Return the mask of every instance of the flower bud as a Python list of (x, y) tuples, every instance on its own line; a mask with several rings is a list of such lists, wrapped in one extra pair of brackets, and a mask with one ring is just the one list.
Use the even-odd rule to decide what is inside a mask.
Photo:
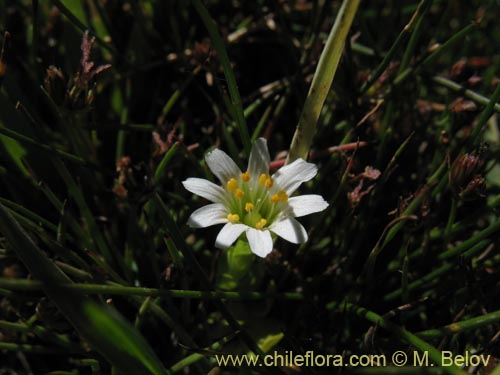
[(452, 189), (459, 190), (465, 188), (474, 176), (481, 172), (484, 165), (484, 159), (480, 153), (467, 153), (457, 157), (454, 162), (451, 168), (450, 177), (450, 181)]
[(482, 196), (482, 193), (485, 187), (485, 180), (482, 174), (485, 163), (484, 153), (486, 152), (487, 146), (486, 145), (473, 152), (460, 155), (456, 158), (451, 168), (450, 175), (450, 186), (453, 192), (458, 195), (461, 199), (470, 200)]

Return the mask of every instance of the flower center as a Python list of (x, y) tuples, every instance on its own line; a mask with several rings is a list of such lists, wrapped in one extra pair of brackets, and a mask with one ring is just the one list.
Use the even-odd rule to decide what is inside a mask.
[(227, 196), (228, 220), (233, 223), (241, 222), (251, 227), (258, 229), (262, 229), (272, 224), (285, 207), (288, 201), (288, 195), (285, 191), (278, 188), (269, 174), (261, 174), (258, 178), (252, 177), (248, 171), (246, 171), (236, 178), (231, 178), (226, 182)]

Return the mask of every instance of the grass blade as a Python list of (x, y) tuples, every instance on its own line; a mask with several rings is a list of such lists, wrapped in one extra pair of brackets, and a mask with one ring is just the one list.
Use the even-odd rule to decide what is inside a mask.
[(344, 0), (338, 14), (322, 53), (308, 94), (295, 132), (292, 141), (287, 159), (288, 164), (299, 158), (307, 159), (312, 140), (315, 133), (318, 120), (324, 103), (328, 94), (340, 60), (347, 35), (350, 28), (360, 2), (360, 0)]
[(128, 322), (115, 311), (108, 307), (99, 304), (84, 296), (70, 293), (62, 286), (73, 283), (35, 244), (3, 206), (0, 203), (0, 230), (19, 257), (36, 279), (42, 281), (44, 291), (63, 313), (79, 333), (112, 364), (126, 373), (151, 373), (155, 375), (167, 374), (163, 366), (147, 343), (137, 331), (130, 326)]

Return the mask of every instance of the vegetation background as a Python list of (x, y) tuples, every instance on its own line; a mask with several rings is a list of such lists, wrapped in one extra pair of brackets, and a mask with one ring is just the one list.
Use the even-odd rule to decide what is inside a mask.
[[(351, 27), (337, 72), (317, 124), (310, 159), (319, 166), (319, 175), (300, 190), (322, 195), (331, 205), (325, 212), (302, 219), (311, 239), (301, 247), (277, 239), (273, 253), (264, 260), (251, 258), (251, 268), (237, 269), (240, 261), (213, 247), (218, 227), (194, 231), (185, 224), (190, 213), (204, 203), (183, 189), (181, 182), (189, 177), (211, 178), (203, 160), (204, 153), (216, 145), (244, 166), (249, 138), (267, 137), (272, 156), (282, 160), (288, 150), (324, 46), (342, 2), (338, 1), (232, 0), (182, 1), (95, 0), (5, 1), (0, 1), (1, 56), (0, 65), (0, 374), (188, 374), (261, 373), (265, 374), (402, 373), (500, 374), (497, 363), (500, 322), (499, 283), (500, 132), (498, 127), (500, 56), (500, 9), (497, 1), (390, 0), (361, 2)], [(392, 354), (395, 350), (428, 352), (434, 367), (333, 369), (314, 367), (244, 368), (218, 367), (213, 356), (218, 353), (276, 352), (326, 354)], [(486, 367), (439, 367), (440, 350), (492, 355)], [(220, 283), (230, 277), (232, 285)]]

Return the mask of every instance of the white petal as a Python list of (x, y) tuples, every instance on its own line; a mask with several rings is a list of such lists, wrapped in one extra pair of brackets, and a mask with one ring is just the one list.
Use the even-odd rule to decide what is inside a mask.
[(192, 213), (188, 221), (188, 225), (193, 228), (203, 228), (222, 223), (227, 223), (227, 211), (226, 207), (222, 204), (218, 203), (213, 203), (198, 209)]
[(238, 237), (249, 227), (243, 224), (237, 224), (227, 223), (221, 230), (217, 236), (215, 246), (221, 249), (226, 249), (230, 247), (238, 238)]
[(259, 230), (252, 228), (248, 228), (246, 233), (249, 244), (252, 252), (256, 255), (263, 258), (267, 256), (271, 252), (273, 248), (273, 244), (271, 235), (268, 230)]
[(224, 152), (218, 149), (214, 149), (205, 156), (206, 161), (208, 166), (215, 176), (225, 185), (230, 178), (237, 178), (241, 173), (241, 171), (234, 161)]
[(224, 201), (225, 192), (221, 187), (207, 180), (198, 178), (189, 178), (182, 183), (185, 189), (212, 202), (216, 203), (220, 203)]
[(249, 161), (248, 170), (251, 176), (259, 176), (264, 173), (268, 173), (269, 171), (270, 157), (268, 149), (266, 140), (263, 138), (258, 138), (254, 143), (250, 154)]
[(289, 242), (298, 244), (303, 243), (307, 241), (308, 237), (307, 233), (303, 226), (296, 220), (292, 218), (289, 218), (284, 220), (276, 222), (271, 225), (269, 229), (276, 234)]
[(293, 197), (288, 200), (288, 203), (292, 210), (292, 215), (295, 217), (299, 217), (322, 211), (328, 207), (328, 203), (319, 195), (303, 195), (301, 196)]
[(302, 183), (311, 180), (315, 176), (317, 172), (317, 168), (315, 164), (309, 163), (302, 159), (297, 159), (292, 163), (285, 166), (279, 169), (272, 177), (277, 186), (282, 189), (286, 191), (288, 195), (292, 194)]

